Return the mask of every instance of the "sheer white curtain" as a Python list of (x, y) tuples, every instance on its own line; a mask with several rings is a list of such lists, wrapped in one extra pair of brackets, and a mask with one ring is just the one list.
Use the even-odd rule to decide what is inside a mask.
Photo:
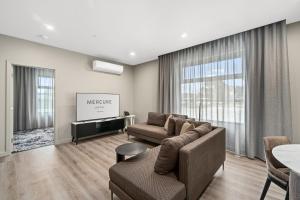
[(54, 119), (54, 70), (48, 69), (21, 66), (15, 65), (14, 68), (14, 131), (27, 130), (35, 129), (40, 128), (52, 127)]
[(181, 98), (179, 99), (181, 103), (181, 112), (197, 119), (201, 121), (208, 121), (215, 125), (226, 127), (227, 131), (227, 149), (233, 151), (238, 154), (245, 154), (245, 112), (245, 72), (243, 44), (242, 36), (236, 36), (220, 40), (210, 43), (204, 44), (201, 49), (201, 57), (196, 58), (198, 64), (194, 65), (192, 63), (181, 65), (182, 75), (180, 87), (181, 87)]
[(54, 116), (54, 70), (37, 68), (36, 71), (36, 80), (37, 90), (36, 101), (37, 123), (37, 127), (51, 127), (53, 126)]
[(227, 149), (239, 154), (245, 154), (245, 59), (244, 42), (242, 33), (200, 45), (169, 54), (160, 57), (160, 99), (162, 112), (174, 112), (184, 114), (202, 121), (208, 121), (217, 126), (221, 126), (226, 128)]
[(185, 55), (189, 57), (188, 62), (179, 62), (178, 69), (181, 70), (179, 83), (176, 87), (180, 87), (180, 96), (176, 99), (180, 105), (179, 112), (187, 115), (201, 121), (208, 121), (217, 126), (225, 127), (227, 131), (227, 149), (238, 154), (245, 154), (245, 148), (245, 82), (244, 45), (242, 35), (237, 35), (204, 44), (196, 50)]

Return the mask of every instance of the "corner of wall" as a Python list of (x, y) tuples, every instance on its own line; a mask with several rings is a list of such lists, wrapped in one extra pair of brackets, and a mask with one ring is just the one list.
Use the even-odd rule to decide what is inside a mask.
[(147, 118), (147, 113), (150, 111), (157, 111), (158, 109), (158, 60), (155, 60), (151, 61), (134, 66), (134, 70), (133, 74), (134, 76), (133, 97), (134, 95), (133, 102), (133, 109), (134, 113), (136, 116), (136, 121), (138, 122), (142, 122), (146, 120)]

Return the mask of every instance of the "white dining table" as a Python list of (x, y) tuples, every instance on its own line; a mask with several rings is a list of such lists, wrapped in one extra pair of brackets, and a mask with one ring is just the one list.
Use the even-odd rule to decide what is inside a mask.
[(272, 153), (275, 158), (288, 168), (290, 169), (289, 184), (289, 199), (292, 200), (300, 200), (300, 144), (288, 144), (284, 145), (280, 145), (273, 148)]

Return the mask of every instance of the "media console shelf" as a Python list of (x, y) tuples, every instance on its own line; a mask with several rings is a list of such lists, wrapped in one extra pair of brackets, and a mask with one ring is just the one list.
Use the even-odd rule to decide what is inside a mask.
[(125, 117), (117, 117), (115, 118), (103, 119), (99, 120), (95, 120), (79, 122), (72, 122), (71, 124), (72, 142), (76, 142), (74, 143), (77, 144), (79, 139), (82, 138), (92, 137), (93, 136), (104, 135), (114, 132), (112, 131), (117, 131), (121, 130), (124, 134), (125, 122)]

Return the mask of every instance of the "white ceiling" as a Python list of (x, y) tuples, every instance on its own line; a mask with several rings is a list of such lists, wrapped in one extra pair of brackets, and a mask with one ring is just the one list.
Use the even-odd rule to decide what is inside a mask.
[[(184, 0), (57, 0), (0, 0), (0, 33), (36, 42), (66, 49), (122, 63), (133, 65), (156, 59), (158, 55), (163, 54), (208, 41), (285, 19), (290, 23), (300, 20), (300, 0)], [(54, 26), (53, 32), (46, 29), (45, 24)], [(49, 39), (43, 39), (38, 35), (46, 35)], [(134, 56), (129, 55), (133, 50), (137, 54)], [(188, 33), (186, 38), (180, 37), (184, 33)]]

